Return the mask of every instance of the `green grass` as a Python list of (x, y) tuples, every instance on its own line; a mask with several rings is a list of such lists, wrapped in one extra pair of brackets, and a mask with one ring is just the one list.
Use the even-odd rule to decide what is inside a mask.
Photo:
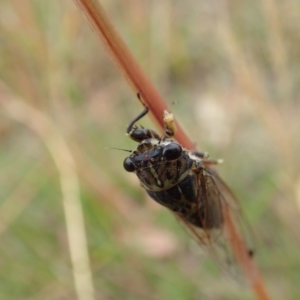
[[(61, 134), (77, 166), (76, 173), (79, 179), (80, 193), (96, 299), (212, 299), (255, 299), (249, 288), (234, 283), (216, 269), (207, 255), (201, 254), (171, 214), (148, 199), (134, 176), (125, 172), (122, 166), (126, 153), (112, 148), (132, 149), (137, 145), (125, 136), (125, 129), (128, 123), (140, 110), (134, 95), (72, 1), (28, 1), (21, 4), (17, 0), (0, 2), (0, 83), (11, 90), (0, 96), (0, 299), (76, 299), (61, 188), (62, 174), (58, 171), (47, 146), (48, 136), (40, 137), (30, 129), (31, 116), (24, 122), (17, 122), (13, 113), (7, 110), (7, 103), (23, 103), (38, 110)], [(255, 234), (256, 259), (274, 299), (299, 300), (300, 263), (299, 248), (300, 179), (299, 164), (300, 137), (299, 115), (300, 45), (298, 41), (299, 32), (300, 4), (296, 0), (283, 2), (261, 2), (245, 1), (222, 6), (221, 2), (199, 1), (140, 1), (103, 1), (104, 6), (131, 49), (170, 106), (175, 115), (201, 150), (208, 151), (212, 157), (222, 157), (226, 162), (217, 169), (237, 195)], [(146, 117), (141, 123), (145, 126), (155, 127)], [(56, 155), (63, 157), (57, 144)]]

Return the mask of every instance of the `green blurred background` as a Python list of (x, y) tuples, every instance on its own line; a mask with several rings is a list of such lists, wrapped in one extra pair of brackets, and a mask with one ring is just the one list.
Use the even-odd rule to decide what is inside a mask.
[[(80, 233), (80, 217), (69, 209), (69, 217), (77, 225), (67, 230), (65, 218), (66, 208), (80, 197), (84, 218), (87, 244), (78, 243), (78, 249), (88, 247), (96, 299), (208, 299), (214, 300), (255, 298), (247, 286), (236, 284), (220, 273), (208, 256), (195, 245), (170, 213), (147, 197), (133, 174), (126, 173), (121, 165), (127, 153), (110, 148), (132, 149), (137, 145), (125, 136), (125, 127), (142, 110), (134, 94), (73, 2), (53, 0), (2, 0), (0, 4), (0, 262), (0, 299), (76, 299), (68, 238), (69, 232)], [(101, 1), (109, 15), (140, 63), (189, 135), (197, 144), (199, 150), (208, 151), (213, 158), (223, 158), (226, 162), (217, 169), (236, 194), (255, 233), (256, 260), (274, 299), (300, 299), (300, 174), (299, 170), (300, 130), (300, 0), (229, 1), (147, 1), (143, 0), (111, 1)], [(154, 127), (146, 117), (141, 123), (145, 126)]]

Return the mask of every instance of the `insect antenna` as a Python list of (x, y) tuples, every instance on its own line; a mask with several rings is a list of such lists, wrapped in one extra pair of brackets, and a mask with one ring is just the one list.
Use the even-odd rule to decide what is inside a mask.
[(130, 150), (121, 148), (109, 147), (105, 147), (106, 150), (110, 149), (123, 151), (128, 152), (130, 152), (131, 154), (132, 150)]

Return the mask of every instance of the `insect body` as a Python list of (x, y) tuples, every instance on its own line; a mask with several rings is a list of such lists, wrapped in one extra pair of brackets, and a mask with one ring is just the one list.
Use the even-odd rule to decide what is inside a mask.
[(126, 171), (135, 173), (139, 179), (142, 186), (146, 190), (150, 197), (160, 204), (168, 208), (188, 226), (193, 232), (195, 227), (201, 230), (201, 234), (197, 233), (198, 238), (205, 244), (211, 244), (214, 238), (211, 232), (221, 232), (223, 225), (223, 214), (222, 207), (223, 203), (216, 183), (212, 171), (206, 167), (211, 164), (215, 164), (221, 161), (208, 159), (206, 153), (190, 151), (184, 148), (171, 137), (175, 134), (175, 129), (173, 115), (166, 112), (164, 117), (165, 129), (165, 134), (161, 137), (151, 129), (139, 128), (134, 124), (145, 115), (148, 113), (148, 107), (143, 112), (134, 119), (129, 125), (127, 129), (127, 134), (131, 138), (139, 143), (136, 149), (132, 151), (131, 155), (124, 160), (124, 167)]
[[(126, 171), (135, 173), (139, 179), (142, 186), (152, 199), (171, 210), (201, 245), (204, 245), (220, 267), (235, 278), (238, 279), (240, 268), (236, 268), (242, 261), (236, 262), (236, 254), (232, 250), (231, 244), (236, 242), (236, 237), (224, 229), (228, 223), (229, 218), (236, 223), (247, 239), (253, 240), (251, 231), (243, 220), (234, 196), (228, 187), (210, 166), (222, 161), (209, 159), (206, 153), (187, 150), (173, 139), (176, 130), (173, 115), (164, 111), (164, 135), (160, 137), (156, 132), (150, 129), (136, 127), (135, 123), (148, 113), (148, 107), (127, 126), (127, 134), (134, 140), (139, 143), (136, 149), (132, 151), (131, 155), (124, 160), (124, 167)], [(252, 257), (253, 250), (244, 249), (247, 256)]]

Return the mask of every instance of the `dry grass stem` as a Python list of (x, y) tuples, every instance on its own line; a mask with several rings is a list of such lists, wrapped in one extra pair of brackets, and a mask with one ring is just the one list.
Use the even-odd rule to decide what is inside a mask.
[[(295, 124), (291, 122), (287, 122), (285, 108), (286, 100), (283, 95), (288, 99), (289, 91), (287, 64), (287, 55), (283, 44), (278, 17), (278, 10), (271, 0), (266, 0), (264, 3), (264, 10), (268, 25), (270, 40), (270, 48), (272, 65), (275, 69), (274, 71), (279, 84), (275, 84), (277, 93), (279, 94), (280, 102), (278, 106), (274, 105), (263, 83), (263, 79), (260, 73), (251, 57), (247, 57), (240, 45), (228, 20), (222, 22), (218, 27), (219, 36), (228, 54), (233, 71), (238, 84), (245, 93), (250, 96), (250, 102), (254, 110), (258, 112), (258, 117), (265, 125), (277, 151), (279, 157), (282, 159), (286, 174), (298, 174), (295, 163), (296, 159), (294, 148), (290, 146), (293, 145), (296, 134)], [(294, 183), (289, 177), (284, 180), (279, 179), (278, 186), (278, 190), (289, 190), (295, 199), (297, 207), (299, 207), (297, 193), (293, 194), (294, 188)]]
[(277, 90), (279, 93), (280, 100), (284, 106), (289, 98), (288, 96), (290, 91), (290, 87), (289, 78), (290, 78), (287, 66), (288, 54), (282, 37), (283, 31), (281, 20), (280, 16), (281, 16), (280, 8), (281, 4), (273, 0), (263, 0), (262, 3), (264, 15), (266, 23), (268, 30), (268, 42), (270, 57), (272, 61), (272, 64), (277, 81)]
[(43, 113), (11, 94), (9, 90), (2, 84), (0, 86), (0, 104), (4, 112), (12, 119), (25, 125), (31, 130), (43, 141), (50, 153), (58, 170), (62, 194), (62, 198), (66, 222), (66, 226), (69, 243), (70, 252), (76, 291), (78, 299), (83, 300), (94, 300), (94, 291), (87, 247), (87, 240), (85, 231), (83, 214), (81, 206), (80, 197), (79, 184), (76, 171), (75, 162), (66, 142), (52, 121)]
[(13, 191), (5, 201), (5, 202), (1, 204), (0, 209), (0, 238), (11, 225), (22, 213), (30, 204), (34, 197), (34, 195), (37, 191), (34, 188), (34, 186), (29, 184), (31, 177), (34, 177), (40, 170), (40, 166), (36, 167), (20, 181)]

